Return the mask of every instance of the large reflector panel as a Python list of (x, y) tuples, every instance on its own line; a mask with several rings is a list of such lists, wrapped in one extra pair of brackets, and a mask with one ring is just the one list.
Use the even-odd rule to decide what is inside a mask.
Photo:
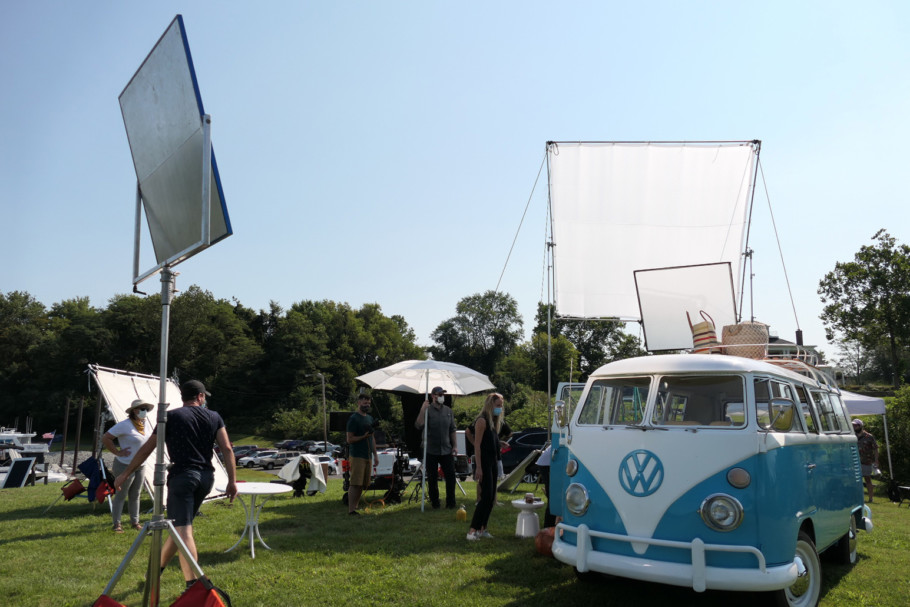
[(121, 94), (119, 99), (158, 269), (166, 263), (173, 265), (200, 250), (230, 235), (232, 232), (213, 150), (211, 154), (211, 176), (210, 235), (203, 234), (203, 121), (204, 111), (182, 19), (178, 14), (156, 44)]
[(692, 348), (693, 342), (687, 314), (693, 324), (703, 321), (702, 311), (715, 322), (719, 341), (722, 327), (735, 323), (734, 283), (729, 263), (721, 263), (636, 271), (634, 277), (640, 302), (640, 311), (646, 346), (649, 351), (678, 350)]
[(615, 318), (623, 320), (641, 320), (633, 275), (636, 270), (722, 262), (730, 263), (734, 275), (738, 276), (758, 146), (752, 142), (688, 143), (604, 143), (556, 142), (548, 145), (556, 312), (561, 316), (581, 318)]

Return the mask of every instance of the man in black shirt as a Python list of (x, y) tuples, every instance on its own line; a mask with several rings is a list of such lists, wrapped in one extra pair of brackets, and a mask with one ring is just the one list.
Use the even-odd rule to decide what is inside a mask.
[[(182, 407), (168, 411), (166, 428), (165, 441), (171, 465), (168, 471), (167, 512), (194, 560), (198, 561), (198, 555), (193, 535), (193, 520), (200, 506), (214, 484), (213, 445), (217, 441), (223, 455), (228, 478), (226, 492), (232, 503), (237, 494), (235, 462), (230, 442), (223, 420), (219, 414), (206, 408), (206, 397), (210, 395), (201, 381), (189, 380), (181, 386)], [(118, 490), (132, 471), (144, 462), (156, 446), (156, 440), (148, 440), (140, 449), (125, 471), (115, 479), (115, 486)], [(162, 569), (178, 550), (173, 538), (168, 537), (162, 548), (161, 563)], [(190, 564), (180, 554), (180, 563), (188, 588), (195, 580), (195, 574)]]

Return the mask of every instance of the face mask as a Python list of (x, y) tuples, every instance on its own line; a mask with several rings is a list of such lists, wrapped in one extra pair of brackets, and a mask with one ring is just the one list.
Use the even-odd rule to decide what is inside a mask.
[(368, 404), (364, 405), (361, 405), (360, 409), (362, 413), (369, 413), (371, 410), (371, 406)]
[(436, 398), (437, 402), (440, 404), (444, 404), (445, 397), (442, 395), (438, 395)]
[(145, 419), (147, 416), (147, 410), (143, 409), (136, 411), (137, 418), (141, 419)]
[(500, 407), (495, 407), (493, 410), (494, 417), (495, 416), (500, 416), (502, 413), (502, 408)]

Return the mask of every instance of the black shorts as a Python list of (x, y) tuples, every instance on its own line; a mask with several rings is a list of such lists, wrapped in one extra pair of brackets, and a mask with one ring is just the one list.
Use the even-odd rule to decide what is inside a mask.
[(175, 526), (179, 527), (191, 525), (195, 516), (204, 500), (211, 490), (214, 483), (214, 471), (191, 469), (169, 475), (167, 483), (168, 493), (166, 506), (168, 518), (173, 520)]

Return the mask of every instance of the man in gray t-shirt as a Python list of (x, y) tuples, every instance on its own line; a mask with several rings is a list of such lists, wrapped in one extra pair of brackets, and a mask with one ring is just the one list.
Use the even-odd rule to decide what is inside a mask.
[(437, 386), (431, 391), (430, 400), (424, 402), (414, 426), (423, 431), (425, 418), (427, 423), (426, 446), (426, 466), (429, 498), (434, 509), (440, 508), (440, 501), (438, 485), (438, 469), (441, 465), (446, 484), (446, 508), (455, 508), (455, 480), (456, 426), (451, 408), (445, 405), (445, 390)]

